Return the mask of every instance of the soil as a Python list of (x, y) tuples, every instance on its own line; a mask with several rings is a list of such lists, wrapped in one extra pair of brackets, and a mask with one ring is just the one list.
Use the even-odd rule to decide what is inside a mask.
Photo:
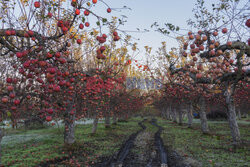
[[(129, 136), (128, 140), (124, 142), (124, 143), (121, 147), (118, 152), (113, 155), (109, 157), (99, 157), (98, 162), (91, 167), (193, 167), (193, 165), (189, 165), (191, 160), (185, 158), (181, 156), (175, 151), (165, 147), (162, 140), (161, 135), (163, 128), (157, 124), (157, 120), (152, 119), (150, 123), (158, 128), (157, 132), (153, 132), (149, 130), (145, 130), (148, 128), (144, 124), (145, 120), (137, 124), (142, 128), (139, 131)], [(76, 151), (73, 155), (61, 158), (56, 159), (39, 164), (38, 166), (44, 167), (47, 166), (56, 166), (60, 164), (65, 164), (64, 161), (67, 161), (76, 155)]]
[(93, 167), (193, 167), (186, 162), (189, 161), (178, 154), (178, 153), (172, 150), (166, 149), (160, 136), (163, 128), (157, 124), (157, 120), (154, 119), (150, 121), (152, 125), (157, 126), (158, 130), (155, 134), (154, 132), (145, 130), (146, 126), (142, 123), (145, 121), (138, 123), (143, 129), (136, 133), (131, 135), (127, 141), (123, 144), (118, 153), (110, 157), (103, 157), (99, 159), (99, 163), (94, 165)]

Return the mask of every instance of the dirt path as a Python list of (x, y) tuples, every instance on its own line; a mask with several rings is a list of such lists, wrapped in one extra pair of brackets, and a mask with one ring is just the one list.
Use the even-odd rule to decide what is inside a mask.
[(99, 166), (106, 167), (168, 167), (167, 163), (167, 154), (166, 149), (165, 149), (161, 138), (160, 135), (162, 131), (162, 127), (158, 126), (155, 120), (147, 121), (149, 120), (145, 120), (142, 122), (138, 124), (142, 127), (142, 130), (141, 130), (136, 133), (131, 135), (128, 140), (124, 143), (117, 155), (115, 155), (108, 160), (97, 165), (94, 167), (101, 167)]

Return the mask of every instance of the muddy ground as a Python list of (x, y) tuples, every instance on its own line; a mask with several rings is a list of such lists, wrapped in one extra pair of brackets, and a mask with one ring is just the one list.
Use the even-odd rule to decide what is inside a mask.
[[(162, 131), (162, 127), (157, 124), (157, 120), (153, 119), (154, 120), (145, 120), (137, 124), (143, 128), (136, 133), (132, 134), (116, 154), (110, 157), (103, 157), (99, 159), (99, 163), (96, 164), (92, 167), (193, 167), (187, 163), (186, 164), (185, 158), (181, 157), (178, 153), (172, 150), (165, 148), (165, 147), (160, 136)], [(147, 121), (147, 125), (152, 124), (151, 129), (145, 125)], [(153, 125), (156, 128), (152, 128)]]

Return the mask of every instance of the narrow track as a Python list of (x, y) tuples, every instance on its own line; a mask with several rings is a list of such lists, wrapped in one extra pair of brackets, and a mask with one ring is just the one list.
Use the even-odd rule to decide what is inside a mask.
[(146, 126), (142, 123), (146, 120), (142, 120), (144, 121), (138, 123), (139, 127), (140, 125), (142, 129), (131, 135), (130, 136), (128, 140), (124, 143), (120, 149), (120, 150), (116, 156), (113, 156), (108, 160), (104, 162), (97, 164), (96, 167), (116, 167), (120, 166), (122, 167), (122, 165), (132, 147), (133, 147), (135, 138), (137, 137), (139, 133), (140, 133), (146, 129)]
[(162, 132), (163, 128), (157, 124), (157, 120), (156, 119), (152, 119), (151, 124), (157, 127), (158, 127), (158, 131), (155, 134), (155, 145), (156, 145), (159, 156), (160, 156), (161, 166), (167, 167), (168, 162), (167, 159), (167, 152), (164, 146), (161, 136), (160, 136)]
[(142, 129), (131, 135), (127, 141), (122, 145), (118, 153), (114, 155), (100, 163), (95, 165), (95, 167), (190, 167), (190, 165), (187, 165), (181, 161), (184, 159), (176, 153), (175, 155), (173, 151), (168, 152), (164, 146), (163, 139), (162, 141), (161, 135), (163, 128), (157, 124), (157, 119), (152, 119), (149, 123), (157, 128), (153, 130), (150, 128), (145, 126), (144, 123), (147, 120), (144, 120), (138, 124)]

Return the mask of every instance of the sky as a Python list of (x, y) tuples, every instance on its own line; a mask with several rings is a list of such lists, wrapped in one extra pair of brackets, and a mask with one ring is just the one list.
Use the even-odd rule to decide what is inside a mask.
[[(153, 0), (103, 0), (112, 10), (111, 14), (107, 14), (106, 9), (109, 8), (99, 1), (96, 5), (96, 8), (93, 8), (93, 12), (104, 17), (110, 18), (110, 16), (118, 16), (123, 15), (127, 16), (127, 21), (124, 26), (120, 27), (121, 30), (136, 31), (138, 27), (141, 30), (147, 29), (151, 31), (145, 33), (131, 32), (127, 32), (136, 40), (132, 41), (138, 43), (138, 47), (140, 51), (139, 55), (135, 58), (139, 60), (144, 60), (145, 55), (145, 51), (144, 46), (148, 46), (153, 48), (153, 52), (158, 49), (163, 41), (165, 41), (167, 45), (167, 49), (170, 50), (170, 48), (178, 46), (176, 40), (163, 35), (151, 28), (151, 26), (155, 21), (162, 25), (167, 22), (171, 23), (182, 28), (187, 28), (187, 20), (193, 17), (192, 10), (197, 0), (163, 0), (159, 1)], [(114, 9), (118, 8), (123, 8), (121, 7), (126, 6), (132, 10), (124, 10), (118, 11)], [(217, 2), (220, 0), (205, 0), (207, 4), (208, 3)], [(68, 0), (68, 4), (70, 7), (71, 0)]]
[(165, 36), (159, 33), (154, 31), (151, 26), (154, 22), (158, 22), (160, 25), (168, 22), (183, 28), (187, 28), (187, 20), (193, 17), (192, 10), (197, 0), (164, 0), (160, 1), (150, 0), (105, 0), (110, 6), (112, 8), (118, 8), (124, 6), (131, 8), (131, 10), (124, 10), (120, 12), (116, 11), (112, 11), (112, 15), (118, 15), (118, 16), (122, 14), (127, 16), (127, 22), (124, 27), (121, 27), (121, 29), (134, 31), (137, 28), (142, 29), (140, 30), (147, 29), (151, 32), (143, 33), (128, 33), (137, 39), (138, 38), (141, 40), (135, 40), (138, 44), (138, 46), (141, 51), (138, 57), (139, 61), (144, 55), (144, 46), (148, 46), (152, 47), (154, 51), (161, 46), (161, 41), (166, 41), (167, 47), (169, 49), (176, 46), (177, 44), (176, 40)]
[[(134, 31), (138, 28), (142, 30), (147, 28), (151, 32), (143, 33), (129, 33), (132, 37), (141, 39), (133, 41), (138, 43), (138, 47), (141, 51), (139, 55), (136, 59), (139, 60), (146, 58), (144, 46), (148, 46), (153, 48), (153, 53), (160, 47), (162, 42), (165, 41), (169, 51), (173, 47), (178, 47), (178, 44), (176, 40), (168, 37), (156, 31), (150, 27), (154, 22), (158, 22), (162, 26), (166, 23), (171, 23), (183, 29), (189, 29), (187, 22), (188, 19), (192, 19), (194, 17), (194, 13), (192, 11), (196, 4), (198, 0), (163, 0), (159, 1), (153, 0), (104, 0), (110, 7), (111, 9), (116, 8), (120, 8), (124, 6), (131, 8), (131, 10), (127, 10), (117, 11), (113, 10), (109, 15), (116, 16), (123, 15), (127, 15), (127, 23), (119, 29)], [(211, 9), (212, 3), (217, 4), (221, 1), (217, 0), (205, 0), (205, 6)], [(244, 5), (249, 0), (242, 0)], [(101, 11), (105, 10), (105, 9), (96, 8)], [(101, 14), (105, 16), (105, 12)], [(189, 33), (186, 31), (182, 33)], [(98, 5), (102, 5), (99, 2)]]

